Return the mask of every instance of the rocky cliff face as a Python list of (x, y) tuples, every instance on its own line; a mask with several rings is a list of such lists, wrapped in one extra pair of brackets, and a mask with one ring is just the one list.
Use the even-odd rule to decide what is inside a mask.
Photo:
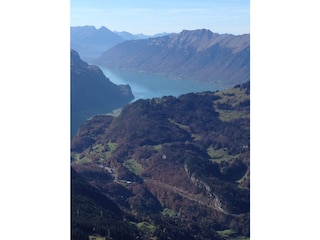
[(250, 77), (250, 35), (246, 34), (237, 36), (229, 34), (219, 34), (211, 32), (210, 30), (203, 29), (201, 30), (187, 31), (185, 30), (178, 34), (173, 34), (162, 37), (139, 40), (126, 41), (115, 46), (107, 51), (98, 58), (94, 63), (107, 67), (124, 69), (134, 71), (143, 71), (165, 75), (173, 77), (189, 79), (211, 83), (217, 85), (221, 88), (231, 87), (235, 85), (249, 81)]

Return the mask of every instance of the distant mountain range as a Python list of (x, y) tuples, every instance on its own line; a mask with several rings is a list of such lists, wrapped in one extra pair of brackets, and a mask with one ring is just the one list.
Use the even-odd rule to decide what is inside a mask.
[(167, 33), (165, 32), (152, 35), (138, 34), (134, 34), (124, 31), (120, 32), (114, 31), (114, 33), (115, 33), (121, 37), (125, 40), (135, 40), (151, 38), (159, 37), (164, 36), (171, 34), (172, 33)]
[(190, 79), (201, 82), (206, 82), (214, 84), (223, 88), (230, 87), (250, 80), (250, 35), (246, 34), (237, 36), (229, 34), (218, 34), (205, 29), (189, 31), (185, 30), (178, 34), (172, 34), (161, 37), (126, 41), (116, 45), (105, 52), (98, 59), (94, 60), (94, 63), (104, 67), (121, 69), (132, 71), (140, 71), (184, 79)]
[(156, 37), (161, 36), (168, 35), (168, 33), (161, 33), (151, 36), (146, 35), (142, 34), (134, 34), (124, 31), (120, 32), (114, 31), (114, 32), (103, 26), (98, 29), (93, 26), (79, 26), (77, 27), (71, 27), (70, 32), (71, 48), (77, 51), (85, 61), (90, 61), (93, 59), (99, 57), (103, 53), (112, 47), (119, 43), (123, 42), (127, 40), (138, 39), (145, 39), (151, 37)]
[(71, 27), (70, 36), (71, 44), (71, 48), (77, 51), (85, 61), (89, 61), (94, 58), (98, 57), (101, 53), (107, 50), (115, 45), (124, 41), (124, 39), (111, 31), (105, 27), (100, 27), (102, 28), (97, 29), (93, 26), (82, 26), (80, 27)]
[(97, 29), (93, 26), (82, 26), (80, 27), (71, 27), (71, 48), (79, 52), (83, 59), (90, 63), (109, 68), (121, 69), (127, 71), (144, 72), (156, 74), (174, 78), (187, 79), (214, 84), (220, 89), (227, 88), (250, 80), (250, 34), (237, 35), (227, 34), (218, 34), (206, 29), (201, 29), (189, 31), (185, 30), (178, 34), (159, 33), (153, 36), (149, 36), (142, 34), (132, 34), (128, 32), (112, 32), (108, 28), (104, 27)]
[(134, 34), (124, 31), (120, 32), (116, 31), (114, 31), (114, 33), (121, 37), (124, 40), (133, 40), (144, 39), (149, 38), (149, 36), (142, 34)]
[(114, 239), (157, 239), (196, 240), (215, 239), (219, 240), (238, 239), (248, 239), (250, 232), (250, 84), (246, 83), (224, 91), (214, 92), (191, 93), (176, 97), (169, 96), (161, 98), (139, 100), (127, 105), (118, 117), (104, 115), (96, 116), (81, 126), (77, 134), (72, 138), (71, 147), (72, 187), (72, 240), (88, 239), (88, 235), (110, 236)]
[(75, 50), (71, 50), (71, 115), (72, 135), (75, 134), (79, 126), (88, 118), (96, 114), (101, 114), (110, 112), (115, 109), (123, 106), (134, 99), (131, 89), (129, 85), (115, 85), (110, 81), (97, 66), (90, 65), (83, 61), (81, 59), (79, 55)]

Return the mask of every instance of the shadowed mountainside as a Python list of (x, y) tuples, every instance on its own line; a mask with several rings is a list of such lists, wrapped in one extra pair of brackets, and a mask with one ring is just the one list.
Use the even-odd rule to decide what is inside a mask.
[(109, 81), (109, 80), (98, 67), (88, 64), (80, 59), (79, 53), (71, 49), (71, 115), (72, 135), (76, 132), (80, 124), (90, 117), (96, 114), (101, 114), (110, 112), (115, 109), (123, 106), (134, 99), (131, 89), (129, 85), (116, 85)]

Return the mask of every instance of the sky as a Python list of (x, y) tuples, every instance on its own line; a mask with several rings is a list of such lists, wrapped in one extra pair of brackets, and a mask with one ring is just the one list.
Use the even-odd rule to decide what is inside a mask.
[(166, 32), (181, 32), (182, 30), (207, 29), (220, 34), (227, 33), (238, 35), (239, 34), (250, 33), (250, 0), (153, 0), (70, 0), (70, 26), (80, 26), (91, 25), (97, 28), (104, 26), (113, 31), (125, 31), (136, 34), (142, 33), (149, 35)]

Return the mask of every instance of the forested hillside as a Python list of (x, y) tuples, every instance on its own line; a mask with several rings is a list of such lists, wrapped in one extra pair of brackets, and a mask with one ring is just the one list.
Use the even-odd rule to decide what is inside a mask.
[[(151, 99), (139, 100), (124, 107), (119, 116), (97, 115), (83, 124), (72, 140), (71, 146), (72, 188), (73, 239), (82, 239), (78, 236), (89, 236), (94, 234), (121, 239), (247, 239), (250, 234), (250, 84), (247, 82), (224, 91), (216, 92), (188, 93), (179, 97), (169, 96)], [(86, 217), (86, 221), (81, 220), (81, 212)], [(87, 189), (82, 192), (78, 189)]]

